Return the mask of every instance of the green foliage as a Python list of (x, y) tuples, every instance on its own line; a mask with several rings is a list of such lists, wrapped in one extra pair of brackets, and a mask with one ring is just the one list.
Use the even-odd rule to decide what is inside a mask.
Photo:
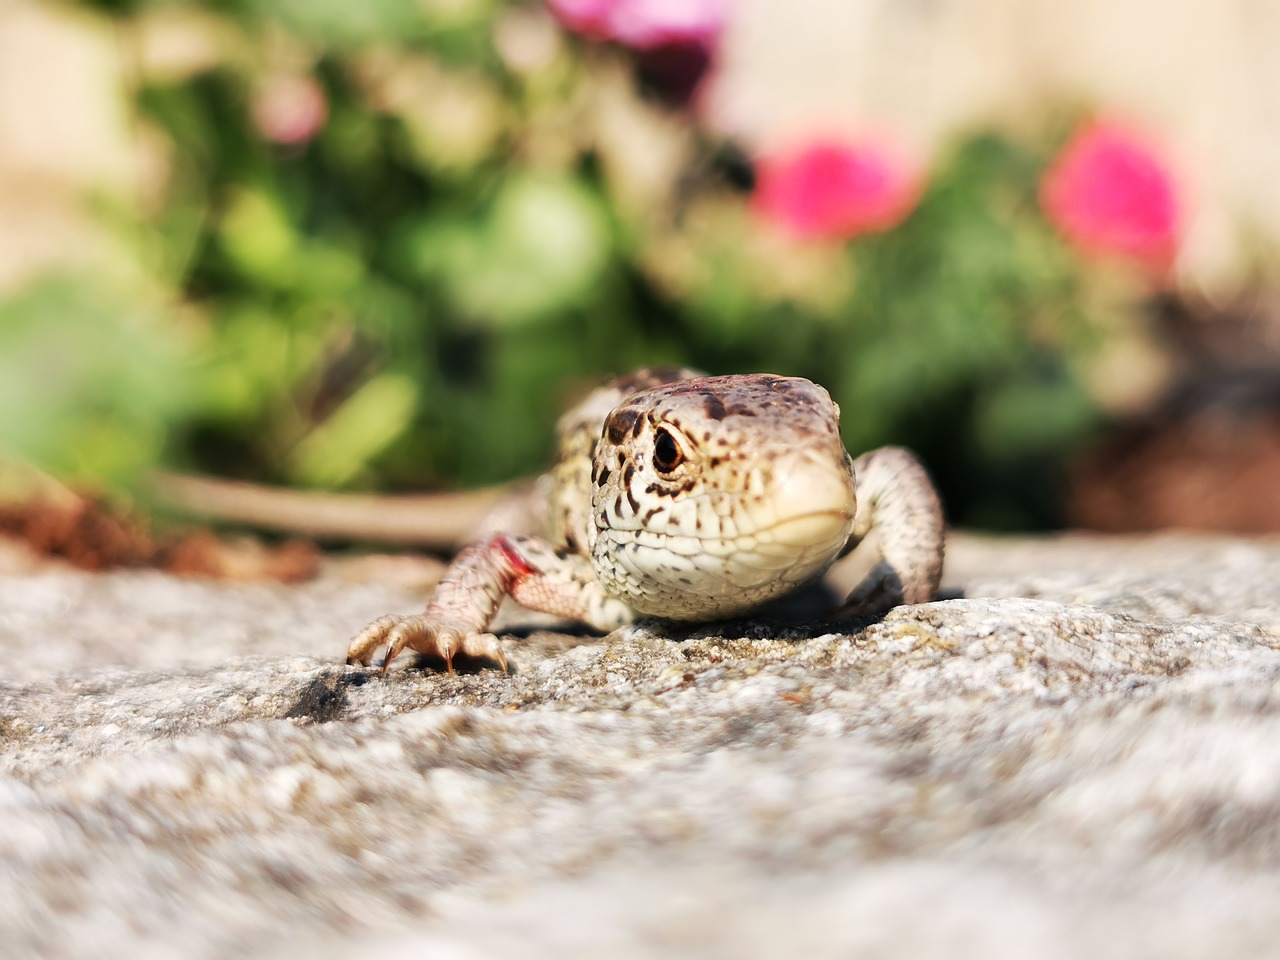
[(73, 276), (52, 277), (0, 306), (0, 429), (4, 455), (28, 460), (72, 481), (94, 485), (128, 483), (142, 467), (161, 458), (171, 424), (189, 411), (178, 347), (172, 332), (139, 297)]
[(842, 335), (839, 368), (831, 372), (835, 396), (845, 412), (845, 433), (851, 446), (864, 449), (910, 437), (950, 490), (949, 507), (964, 520), (990, 526), (1041, 526), (1054, 520), (1062, 455), (1088, 436), (1098, 417), (1071, 369), (1070, 358), (1088, 346), (1090, 328), (1075, 263), (1038, 215), (1034, 195), (1040, 159), (1003, 141), (983, 136), (962, 145), (940, 173), (912, 217), (897, 230), (866, 241), (856, 250), (858, 285)]
[[(1010, 526), (1053, 522), (1054, 472), (1096, 416), (1073, 371), (1094, 343), (1093, 305), (1076, 263), (1044, 224), (1033, 195), (1044, 158), (998, 138), (973, 138), (940, 162), (917, 210), (896, 230), (839, 247), (787, 243), (761, 229), (746, 212), (746, 194), (679, 120), (634, 92), (621, 107), (648, 123), (656, 154), (683, 156), (679, 169), (656, 187), (621, 161), (635, 152), (593, 97), (619, 69), (614, 57), (567, 44), (543, 21), (528, 17), (526, 47), (555, 40), (546, 57), (508, 64), (494, 37), (522, 26), (488, 0), (346, 3), (330, 0), (222, 1), (215, 9), (241, 47), (177, 76), (136, 73), (137, 120), (169, 144), (165, 202), (126, 226), (138, 260), (184, 312), (181, 339), (171, 310), (150, 316), (138, 299), (55, 280), (0, 308), (0, 431), (18, 453), (67, 476), (115, 481), (160, 458), (211, 472), (310, 486), (422, 488), (499, 480), (536, 471), (547, 461), (555, 418), (564, 401), (605, 375), (652, 362), (687, 362), (715, 372), (766, 370), (810, 376), (827, 386), (842, 406), (851, 449), (892, 442), (918, 447), (942, 479), (954, 520)], [(278, 144), (261, 132), (254, 106), (281, 72), (315, 84), (327, 114), (313, 136)], [(140, 26), (152, 6), (109, 5), (123, 36)]]
[(507, 178), (480, 217), (422, 218), (411, 242), (414, 265), (424, 280), (437, 284), (461, 317), (482, 326), (507, 326), (555, 316), (586, 301), (608, 265), (611, 241), (608, 222), (597, 195), (570, 177), (549, 178), (520, 172)]

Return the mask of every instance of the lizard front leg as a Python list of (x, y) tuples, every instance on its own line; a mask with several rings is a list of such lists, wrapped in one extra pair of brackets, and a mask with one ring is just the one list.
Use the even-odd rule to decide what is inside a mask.
[(382, 672), (406, 646), (420, 654), (441, 656), (449, 667), (455, 653), (492, 657), (506, 669), (506, 661), (495, 635), (485, 632), (505, 595), (531, 609), (577, 620), (603, 632), (630, 621), (634, 614), (626, 604), (606, 594), (585, 558), (575, 554), (560, 555), (548, 544), (538, 538), (498, 535), (464, 548), (450, 565), (423, 613), (409, 616), (388, 615), (375, 620), (351, 641), (346, 663), (369, 665), (379, 649), (385, 649)]
[(857, 501), (852, 542), (860, 541), (874, 532), (880, 554), (879, 562), (848, 596), (840, 611), (849, 614), (871, 614), (884, 612), (897, 605), (932, 601), (940, 584), (944, 553), (944, 520), (941, 505), (931, 479), (917, 458), (905, 448), (886, 447), (865, 454), (854, 461)]

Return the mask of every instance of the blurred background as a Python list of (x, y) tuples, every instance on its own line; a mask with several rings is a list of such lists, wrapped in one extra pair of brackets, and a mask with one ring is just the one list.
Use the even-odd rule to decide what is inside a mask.
[(538, 472), (548, 462), (557, 412), (601, 378), (652, 362), (801, 375), (825, 384), (842, 408), (846, 442), (855, 452), (890, 442), (915, 447), (937, 478), (955, 525), (999, 530), (1060, 528), (1280, 531), (1280, 1), (1050, 0), (549, 0), (278, 0), (202, 2), (0, 0), (0, 450), (12, 497), (32, 478), (146, 505), (144, 480), (157, 468), (322, 491), (432, 491), (488, 484)]

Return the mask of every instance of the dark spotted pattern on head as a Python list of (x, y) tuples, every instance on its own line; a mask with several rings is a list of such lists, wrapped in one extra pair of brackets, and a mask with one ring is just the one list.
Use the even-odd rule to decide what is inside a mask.
[[(560, 545), (574, 544), (585, 554), (588, 529), (594, 522), (591, 511), (591, 491), (596, 486), (610, 484), (617, 479), (606, 469), (593, 468), (594, 453), (598, 444), (606, 438), (605, 424), (611, 413), (636, 392), (686, 379), (702, 377), (697, 370), (665, 367), (639, 371), (611, 382), (593, 391), (564, 413), (557, 425), (559, 447), (556, 465), (540, 483), (546, 513), (544, 522), (550, 542)], [(625, 416), (616, 425), (613, 435), (623, 442), (642, 422), (642, 408), (636, 408), (636, 419)]]
[(682, 493), (687, 493), (693, 490), (697, 483), (697, 479), (692, 477), (674, 484), (668, 483), (659, 484), (655, 483), (648, 484), (644, 489), (644, 493), (661, 498), (669, 498), (677, 496)]
[(658, 386), (699, 376), (697, 372), (686, 368), (662, 366), (642, 369), (614, 380), (611, 385), (623, 397)]
[(620, 444), (635, 430), (640, 421), (641, 415), (638, 410), (628, 407), (623, 407), (614, 411), (606, 421), (604, 434), (612, 444)]
[[(754, 606), (822, 572), (843, 546), (852, 526), (854, 498), (851, 468), (839, 436), (838, 412), (825, 391), (808, 381), (765, 374), (691, 379), (659, 385), (627, 397), (605, 418), (606, 430), (594, 453), (596, 482), (587, 536), (591, 559), (602, 584), (642, 612), (693, 619), (724, 615)], [(679, 458), (670, 455), (672, 442), (679, 446)], [(668, 446), (655, 456), (659, 439)]]

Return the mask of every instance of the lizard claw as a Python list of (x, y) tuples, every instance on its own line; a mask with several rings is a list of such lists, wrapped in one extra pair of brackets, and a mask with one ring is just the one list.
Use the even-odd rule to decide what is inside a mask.
[(385, 675), (393, 659), (407, 647), (421, 655), (442, 657), (448, 671), (452, 673), (452, 659), (460, 651), (472, 656), (484, 656), (496, 660), (506, 673), (508, 663), (494, 634), (472, 632), (464, 622), (427, 613), (407, 616), (386, 615), (372, 622), (351, 641), (346, 662), (350, 665), (371, 665), (378, 649), (385, 649), (380, 672)]

